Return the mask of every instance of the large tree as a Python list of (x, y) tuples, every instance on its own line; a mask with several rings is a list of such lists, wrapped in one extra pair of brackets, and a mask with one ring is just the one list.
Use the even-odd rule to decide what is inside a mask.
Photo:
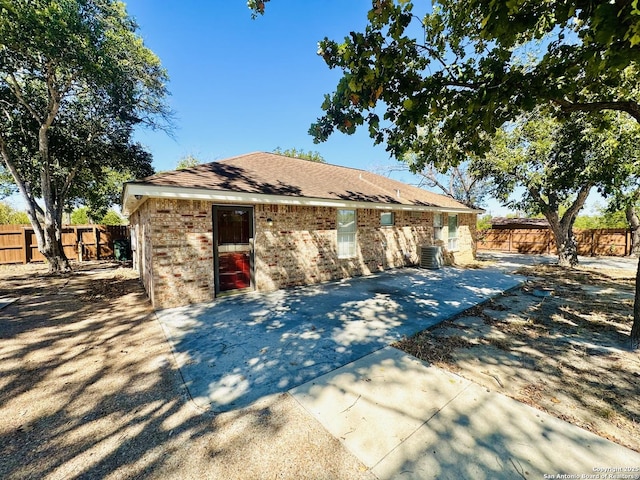
[(142, 123), (157, 127), (169, 117), (165, 102), (167, 76), (158, 59), (136, 34), (137, 26), (127, 13), (123, 3), (113, 0), (0, 0), (0, 154), (5, 168), (10, 174), (26, 204), (27, 213), (34, 228), (39, 248), (47, 260), (51, 271), (69, 270), (69, 265), (61, 245), (62, 213), (69, 203), (86, 195), (88, 186), (101, 184), (110, 171), (144, 174), (151, 172), (150, 157), (141, 147), (132, 142), (133, 127)]
[[(505, 204), (533, 215), (542, 214), (548, 221), (554, 235), (560, 266), (572, 266), (578, 263), (576, 242), (573, 233), (573, 225), (592, 188), (597, 187), (601, 191), (611, 187), (617, 172), (636, 151), (629, 151), (629, 144), (624, 140), (634, 132), (633, 138), (640, 143), (640, 128), (631, 129), (628, 135), (623, 135), (612, 125), (622, 126), (615, 115), (599, 116), (591, 122), (587, 114), (573, 114), (570, 118), (560, 121), (554, 117), (534, 111), (505, 126), (496, 133), (491, 143), (490, 152), (474, 160), (474, 169), (481, 176), (492, 177), (495, 196)], [(519, 187), (521, 191), (514, 197), (514, 190)]]
[[(341, 42), (325, 39), (320, 42), (318, 52), (330, 67), (344, 71), (334, 93), (326, 96), (322, 106), (326, 113), (309, 129), (317, 141), (324, 141), (335, 130), (350, 134), (365, 123), (375, 143), (386, 143), (387, 150), (399, 159), (409, 152), (420, 152), (423, 161), (443, 170), (464, 160), (470, 152), (480, 156), (488, 151), (491, 137), (503, 124), (540, 105), (555, 105), (565, 112), (599, 112), (610, 109), (625, 112), (640, 123), (640, 92), (638, 78), (640, 55), (640, 11), (637, 1), (581, 0), (533, 1), (481, 0), (434, 0), (430, 11), (428, 2), (420, 2), (421, 12), (414, 12), (413, 1), (373, 0), (364, 32), (353, 32)], [(640, 266), (639, 262), (632, 342), (640, 344)], [(248, 3), (255, 15), (264, 13), (266, 0), (252, 0)], [(442, 144), (449, 144), (448, 155), (440, 156)]]
[[(624, 111), (640, 121), (639, 93), (637, 75), (640, 52), (639, 12), (628, 2), (507, 2), (488, 0), (453, 1), (445, 0), (434, 2), (433, 12), (420, 16), (415, 14), (412, 2), (403, 1), (397, 4), (390, 0), (375, 0), (368, 15), (369, 23), (364, 32), (353, 32), (341, 42), (324, 39), (319, 46), (319, 53), (331, 68), (340, 68), (344, 72), (334, 93), (326, 96), (323, 106), (325, 113), (310, 129), (317, 141), (325, 140), (334, 130), (352, 134), (359, 125), (366, 125), (375, 143), (385, 142), (389, 152), (398, 158), (411, 151), (420, 153), (423, 162), (445, 168), (464, 159), (469, 152), (482, 153), (488, 149), (490, 137), (497, 128), (541, 104), (557, 104), (564, 112), (615, 110)], [(441, 157), (442, 144), (456, 144), (449, 157)], [(380, 104), (385, 112), (381, 118), (376, 107)]]

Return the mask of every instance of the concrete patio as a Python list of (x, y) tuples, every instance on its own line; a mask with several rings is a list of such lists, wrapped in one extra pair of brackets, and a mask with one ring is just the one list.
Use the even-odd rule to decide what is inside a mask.
[(246, 406), (267, 395), (283, 392), (367, 355), (404, 337), (419, 332), (519, 284), (523, 278), (495, 269), (461, 269), (448, 267), (438, 270), (408, 268), (388, 271), (375, 275), (263, 294), (254, 293), (221, 298), (214, 302), (158, 311), (157, 316), (172, 347), (190, 395), (199, 406), (216, 411), (227, 411)]

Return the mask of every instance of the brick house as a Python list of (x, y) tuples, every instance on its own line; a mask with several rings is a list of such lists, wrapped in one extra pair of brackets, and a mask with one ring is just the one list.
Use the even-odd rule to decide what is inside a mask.
[(123, 210), (130, 218), (134, 262), (154, 307), (164, 308), (211, 300), (222, 294), (250, 291), (271, 291), (286, 287), (311, 284), (418, 264), (420, 245), (442, 244), (451, 262), (464, 263), (474, 257), (476, 216), (480, 212), (446, 197), (362, 170), (302, 160), (269, 153), (252, 153), (187, 169), (157, 174), (125, 185), (123, 195)]

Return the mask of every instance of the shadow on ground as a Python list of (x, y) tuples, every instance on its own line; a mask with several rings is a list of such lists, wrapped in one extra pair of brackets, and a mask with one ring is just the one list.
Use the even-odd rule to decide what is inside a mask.
[(267, 294), (253, 294), (223, 298), (211, 303), (158, 311), (157, 315), (172, 346), (183, 377), (192, 397), (198, 405), (218, 411), (226, 411), (245, 406), (264, 396), (285, 391), (373, 352), (404, 337), (425, 329), (519, 284), (522, 278), (491, 269), (458, 269), (424, 270), (408, 268), (314, 286), (283, 290)]
[(392, 348), (385, 348), (344, 368), (339, 369), (292, 390), (292, 395), (375, 474), (380, 479), (423, 479), (472, 478), (476, 479), (557, 478), (558, 473), (581, 476), (593, 474), (595, 467), (637, 467), (640, 455), (627, 449), (449, 372), (431, 366)]
[(227, 478), (371, 478), (366, 469), (301, 409), (290, 396), (279, 395), (257, 402), (246, 408), (215, 416), (200, 410), (189, 400), (161, 329), (138, 280), (130, 275), (121, 277), (97, 266), (93, 272), (77, 271), (67, 278), (37, 274), (4, 276), (0, 282), (0, 295), (20, 296), (18, 301), (0, 310), (0, 442), (0, 479), (16, 479)]

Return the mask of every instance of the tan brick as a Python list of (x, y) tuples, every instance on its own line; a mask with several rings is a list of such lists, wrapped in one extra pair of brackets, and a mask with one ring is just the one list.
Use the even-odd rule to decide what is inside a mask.
[[(255, 289), (265, 291), (298, 285), (310, 284), (415, 264), (419, 259), (419, 246), (433, 244), (433, 214), (429, 212), (395, 212), (395, 226), (380, 226), (380, 209), (357, 209), (357, 254), (355, 258), (341, 260), (337, 255), (337, 209), (329, 207), (307, 207), (287, 205), (255, 205), (254, 209), (255, 227), (254, 241)], [(168, 307), (213, 300), (214, 294), (212, 203), (203, 201), (160, 199), (149, 199), (132, 215), (131, 222), (135, 227), (137, 242), (136, 263), (149, 296), (156, 307)], [(475, 254), (475, 214), (459, 214), (459, 251), (449, 256), (456, 262), (468, 261)], [(266, 219), (272, 219), (273, 225), (269, 226)]]

